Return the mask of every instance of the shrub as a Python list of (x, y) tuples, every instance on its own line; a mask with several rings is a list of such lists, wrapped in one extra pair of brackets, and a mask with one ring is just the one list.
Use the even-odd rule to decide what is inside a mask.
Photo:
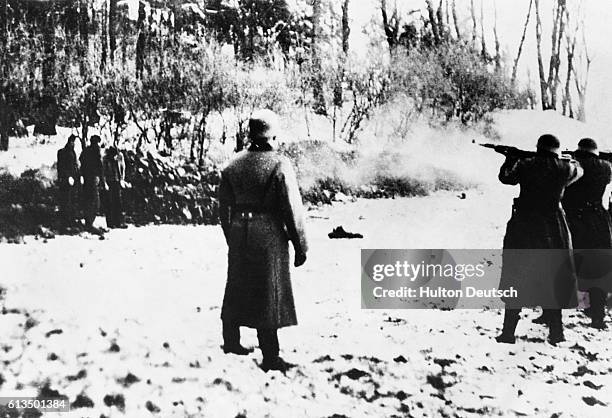
[(392, 57), (391, 76), (394, 93), (404, 95), (411, 98), (418, 112), (422, 113), (428, 110), (434, 118), (441, 116), (447, 120), (458, 119), (463, 123), (478, 122), (489, 112), (500, 109), (519, 108), (527, 107), (529, 94), (512, 86), (510, 80), (503, 73), (490, 70), (488, 65), (476, 51), (461, 43), (451, 42), (433, 48), (411, 49), (409, 55), (406, 50), (397, 49)]

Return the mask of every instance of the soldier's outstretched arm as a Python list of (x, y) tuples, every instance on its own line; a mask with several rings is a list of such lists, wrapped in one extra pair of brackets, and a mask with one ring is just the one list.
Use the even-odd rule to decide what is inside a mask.
[(519, 175), (519, 159), (508, 156), (504, 162), (501, 167), (499, 173), (498, 178), (503, 184), (514, 185), (518, 185), (520, 180)]

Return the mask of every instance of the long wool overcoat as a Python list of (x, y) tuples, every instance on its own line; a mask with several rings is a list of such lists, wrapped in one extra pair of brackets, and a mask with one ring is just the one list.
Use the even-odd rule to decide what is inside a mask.
[(572, 236), (572, 241), (575, 252), (575, 258), (580, 290), (587, 290), (592, 287), (598, 287), (612, 292), (612, 260), (610, 256), (612, 245), (612, 224), (609, 212), (603, 207), (603, 196), (607, 186), (612, 179), (612, 169), (609, 162), (599, 158), (595, 155), (584, 151), (576, 151), (575, 158), (580, 164), (584, 171), (584, 176), (567, 188), (562, 203), (567, 215), (567, 219)]
[[(500, 170), (499, 178), (502, 183), (512, 185), (520, 184), (520, 195), (515, 201), (512, 216), (508, 223), (504, 240), (503, 262), (500, 289), (514, 288), (518, 293), (518, 297), (503, 299), (507, 308), (515, 308), (541, 306), (545, 308), (571, 308), (577, 305), (576, 275), (571, 255), (572, 243), (565, 215), (560, 203), (566, 187), (581, 176), (582, 171), (577, 162), (559, 158), (555, 153), (539, 151), (535, 157), (517, 160), (508, 158)], [(543, 250), (568, 250), (566, 251), (541, 251)]]
[(289, 160), (268, 147), (257, 149), (252, 147), (247, 151), (241, 153), (223, 170), (219, 193), (220, 215), (221, 223), (229, 249), (227, 281), (221, 316), (223, 320), (242, 326), (272, 329), (295, 325), (297, 321), (290, 277), (290, 261), (287, 242), (291, 241), (296, 252), (306, 253), (307, 246), (304, 228), (302, 202), (295, 174)]

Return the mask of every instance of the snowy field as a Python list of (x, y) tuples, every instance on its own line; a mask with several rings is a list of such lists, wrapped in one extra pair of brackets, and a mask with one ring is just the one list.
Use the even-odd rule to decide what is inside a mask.
[[(450, 192), (423, 198), (367, 201), (361, 200), (309, 212), (308, 229), (312, 249), (306, 266), (295, 271), (293, 281), (300, 326), (280, 330), (281, 355), (298, 366), (285, 376), (277, 372), (265, 374), (259, 369), (260, 351), (245, 357), (223, 354), (219, 316), (225, 280), (226, 250), (220, 227), (151, 226), (110, 232), (104, 241), (92, 236), (59, 237), (46, 243), (28, 237), (25, 245), (0, 245), (3, 284), (8, 287), (4, 313), (0, 318), (3, 365), (1, 395), (34, 395), (43, 384), (83, 406), (64, 416), (79, 417), (239, 417), (479, 416), (538, 416), (607, 417), (612, 406), (612, 360), (611, 331), (597, 333), (586, 326), (589, 321), (578, 311), (565, 311), (567, 341), (554, 348), (545, 342), (546, 329), (525, 320), (519, 324), (517, 345), (498, 345), (493, 339), (502, 323), (500, 311), (365, 311), (360, 309), (360, 248), (500, 248), (513, 190), (499, 185), (468, 191), (465, 200)], [(363, 240), (329, 240), (326, 234), (339, 225), (365, 236)], [(243, 341), (248, 347), (258, 344), (254, 331), (243, 330)], [(524, 311), (524, 316), (531, 319), (538, 313)]]

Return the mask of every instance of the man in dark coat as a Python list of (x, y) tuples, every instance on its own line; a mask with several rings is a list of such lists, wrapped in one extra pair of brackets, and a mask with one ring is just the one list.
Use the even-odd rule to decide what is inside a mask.
[(104, 168), (104, 176), (108, 190), (107, 208), (105, 208), (107, 223), (108, 228), (126, 228), (123, 211), (122, 189), (125, 182), (125, 164), (123, 155), (114, 145), (106, 151), (103, 162)]
[(80, 185), (80, 178), (79, 167), (74, 146), (76, 138), (74, 135), (70, 135), (65, 146), (57, 151), (57, 166), (59, 193), (59, 200), (61, 223), (64, 228), (70, 228), (76, 221), (76, 207), (78, 200), (78, 189)]
[[(565, 188), (582, 176), (582, 170), (576, 161), (559, 158), (558, 153), (560, 145), (559, 140), (551, 135), (544, 135), (538, 139), (536, 156), (528, 158), (518, 159), (508, 155), (500, 170), (499, 178), (502, 183), (512, 185), (520, 185), (520, 196), (515, 200), (512, 216), (508, 223), (504, 240), (503, 262), (500, 289), (515, 288), (519, 297), (512, 299), (503, 299), (506, 304), (502, 334), (496, 338), (498, 342), (515, 343), (515, 331), (522, 307), (541, 306), (546, 309), (549, 328), (549, 342), (553, 344), (564, 340), (561, 313), (561, 308), (571, 308), (577, 305), (576, 279), (571, 256), (571, 240), (564, 212), (560, 204)], [(538, 251), (540, 250), (568, 250), (566, 251)]]
[(296, 268), (306, 261), (307, 244), (304, 230), (302, 202), (295, 174), (289, 160), (275, 152), (268, 142), (275, 138), (276, 115), (270, 111), (261, 111), (253, 115), (249, 123), (251, 145), (249, 149), (238, 154), (223, 171), (219, 192), (220, 220), (229, 249), (228, 256), (228, 273), (222, 312), (224, 352), (245, 355), (250, 351), (240, 345), (240, 325), (257, 329), (259, 345), (263, 355), (262, 369), (286, 371), (291, 365), (280, 358), (277, 329), (297, 324), (294, 302), (290, 278), (289, 241), (293, 244)]
[(609, 275), (609, 264), (608, 259), (611, 251), (596, 251), (612, 249), (612, 224), (610, 215), (603, 205), (603, 196), (609, 183), (612, 179), (612, 169), (610, 163), (598, 157), (599, 153), (597, 143), (592, 139), (586, 138), (579, 141), (578, 148), (574, 154), (584, 171), (583, 177), (567, 188), (562, 203), (566, 212), (575, 252), (579, 289), (589, 293), (590, 305), (589, 313), (592, 320), (592, 327), (599, 329), (605, 329), (604, 317), (607, 292), (612, 290), (612, 284)]
[(83, 189), (83, 201), (85, 216), (85, 225), (88, 230), (98, 233), (101, 232), (93, 226), (95, 219), (100, 208), (100, 187), (104, 180), (104, 176), (100, 145), (101, 138), (97, 135), (93, 135), (90, 141), (90, 145), (85, 148), (81, 154), (80, 158), (81, 166), (81, 172), (84, 180)]

